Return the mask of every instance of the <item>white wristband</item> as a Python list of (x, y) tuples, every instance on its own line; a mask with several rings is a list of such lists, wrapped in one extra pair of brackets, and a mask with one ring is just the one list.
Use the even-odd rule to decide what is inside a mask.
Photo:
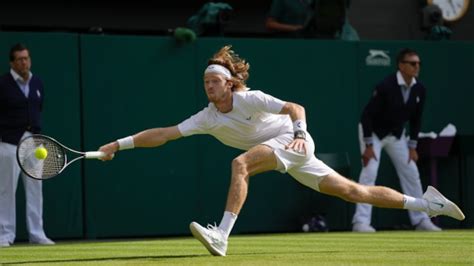
[(117, 140), (117, 141), (119, 145), (119, 150), (132, 149), (136, 146), (134, 146), (134, 141), (133, 136), (127, 136), (129, 137), (122, 138)]
[(306, 132), (307, 131), (307, 127), (306, 123), (302, 120), (297, 120), (293, 122), (293, 126), (294, 132), (298, 131), (302, 131)]

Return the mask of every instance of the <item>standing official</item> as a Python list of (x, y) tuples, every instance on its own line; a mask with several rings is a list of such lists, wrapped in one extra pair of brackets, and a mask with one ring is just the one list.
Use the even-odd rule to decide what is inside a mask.
[[(416, 163), (418, 156), (416, 149), (418, 136), (421, 126), (421, 120), (425, 99), (425, 87), (417, 79), (420, 69), (421, 62), (417, 53), (413, 50), (405, 48), (397, 56), (398, 71), (390, 75), (377, 85), (369, 102), (363, 110), (359, 132), (359, 136), (362, 155), (363, 167), (360, 174), (359, 183), (365, 185), (375, 185), (380, 160), (381, 150), (384, 149), (390, 157), (399, 177), (402, 190), (406, 195), (417, 198), (422, 197), (423, 193), (418, 169)], [(353, 231), (360, 232), (376, 232), (371, 223), (372, 205), (358, 202), (353, 220)], [(442, 231), (439, 227), (433, 224), (425, 212), (409, 210), (409, 216), (412, 224), (417, 230), (432, 231)], [(408, 121), (410, 140), (405, 135), (405, 126)]]
[(26, 220), (30, 243), (39, 244), (55, 244), (45, 234), (43, 227), (43, 210), (42, 185), (41, 181), (31, 179), (22, 173), (16, 161), (16, 150), (20, 139), (35, 133), (39, 133), (41, 129), (41, 112), (43, 104), (43, 85), (40, 79), (30, 72), (31, 62), (29, 51), (23, 44), (15, 44), (10, 51), (10, 71), (4, 75), (0, 77), (0, 191), (0, 247), (8, 247), (13, 243), (16, 237), (16, 206), (15, 197), (19, 176), (21, 175), (25, 190), (26, 198)]

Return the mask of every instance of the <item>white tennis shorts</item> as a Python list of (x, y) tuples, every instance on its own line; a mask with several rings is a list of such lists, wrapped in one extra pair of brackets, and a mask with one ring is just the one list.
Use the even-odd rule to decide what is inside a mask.
[(306, 154), (295, 151), (291, 149), (285, 149), (285, 145), (290, 144), (294, 137), (292, 133), (287, 133), (267, 141), (261, 144), (271, 147), (272, 148), (277, 159), (277, 171), (284, 173), (288, 172), (291, 176), (304, 185), (309, 187), (319, 192), (319, 184), (322, 179), (334, 171), (333, 169), (328, 166), (323, 162), (315, 157), (314, 153), (315, 149), (314, 141), (308, 133), (307, 136), (307, 149)]

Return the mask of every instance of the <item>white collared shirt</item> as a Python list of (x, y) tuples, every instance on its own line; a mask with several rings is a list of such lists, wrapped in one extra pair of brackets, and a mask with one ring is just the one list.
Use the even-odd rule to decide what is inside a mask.
[(25, 81), (21, 76), (12, 69), (10, 69), (10, 72), (16, 82), (26, 97), (28, 98), (29, 92), (29, 84), (33, 75), (30, 70), (29, 75), (29, 76), (28, 80)]
[(407, 102), (410, 94), (411, 89), (417, 82), (417, 81), (414, 77), (410, 85), (407, 85), (400, 71), (397, 71), (396, 75), (397, 77), (397, 82), (401, 89), (405, 104)]
[(210, 134), (226, 145), (239, 149), (246, 150), (282, 134), (293, 132), (293, 125), (290, 116), (279, 114), (286, 102), (257, 90), (252, 91), (242, 91), (233, 93), (233, 109), (227, 113), (220, 113), (212, 102), (201, 111), (182, 122), (178, 126), (179, 130), (183, 136), (188, 136), (196, 134)]

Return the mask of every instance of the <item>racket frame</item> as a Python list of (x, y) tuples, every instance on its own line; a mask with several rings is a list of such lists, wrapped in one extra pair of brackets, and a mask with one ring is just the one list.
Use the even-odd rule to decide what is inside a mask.
[[(17, 161), (23, 173), (32, 178), (38, 180), (44, 180), (52, 178), (60, 174), (71, 164), (78, 160), (86, 158), (87, 159), (98, 159), (106, 155), (105, 153), (100, 151), (94, 151), (84, 152), (78, 151), (68, 147), (55, 139), (49, 136), (41, 134), (34, 134), (21, 139), (21, 140), (17, 147), (16, 158), (17, 156)], [(19, 157), (19, 153), (20, 147), (22, 142), (30, 138), (41, 138), (46, 139), (56, 144), (64, 150), (63, 155), (64, 153), (64, 163), (61, 169), (55, 175), (45, 178), (40, 178), (33, 176), (24, 169)], [(80, 155), (68, 162), (67, 150), (71, 152)]]

